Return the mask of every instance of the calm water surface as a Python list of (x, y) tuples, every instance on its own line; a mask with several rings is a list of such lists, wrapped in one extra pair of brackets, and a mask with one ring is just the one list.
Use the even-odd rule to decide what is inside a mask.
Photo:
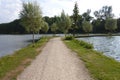
[[(32, 37), (32, 35), (0, 35), (0, 57), (11, 54), (15, 51), (20, 49), (26, 46), (31, 43)], [(35, 35), (35, 39), (36, 39), (40, 38), (40, 35)]]
[(120, 36), (114, 36), (110, 37), (91, 37), (81, 38), (77, 38), (80, 40), (84, 40), (85, 41), (93, 44), (95, 50), (96, 50), (103, 53), (105, 55), (113, 58), (119, 61), (120, 61)]

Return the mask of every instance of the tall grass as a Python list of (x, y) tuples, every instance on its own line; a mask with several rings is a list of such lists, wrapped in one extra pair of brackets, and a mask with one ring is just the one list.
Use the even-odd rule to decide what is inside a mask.
[(83, 41), (81, 46), (80, 43), (80, 41), (72, 40), (66, 40), (64, 41), (67, 46), (71, 49), (77, 53), (81, 60), (83, 60), (91, 75), (95, 80), (120, 80), (120, 62), (115, 61), (115, 60), (105, 56), (98, 52), (91, 49), (89, 49), (85, 48), (83, 43), (84, 43)]

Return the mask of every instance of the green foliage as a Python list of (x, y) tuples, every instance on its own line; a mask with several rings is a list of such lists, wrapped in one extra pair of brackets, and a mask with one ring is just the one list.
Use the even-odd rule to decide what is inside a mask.
[(65, 21), (66, 25), (64, 33), (68, 33), (68, 31), (71, 27), (72, 23), (72, 21), (68, 15), (66, 15), (66, 20)]
[(44, 22), (42, 27), (41, 29), (44, 33), (48, 33), (47, 32), (49, 29), (48, 23)]
[[(32, 47), (32, 45), (30, 45), (22, 49), (17, 51), (12, 55), (10, 55), (0, 58), (0, 80), (4, 77), (5, 77), (7, 73), (13, 71), (11, 70), (15, 70), (18, 66), (25, 66), (26, 68), (27, 64), (28, 64), (30, 63), (23, 64), (24, 61), (28, 59), (33, 59), (40, 53), (35, 50), (40, 47), (47, 42), (49, 38), (43, 37), (45, 38), (41, 38), (36, 44), (35, 42), (35, 47)], [(14, 76), (9, 76), (9, 79), (11, 80), (11, 77), (16, 77)], [(16, 74), (17, 76), (17, 73)]]
[[(82, 23), (84, 20), (87, 21), (91, 22), (93, 25), (93, 31), (91, 32), (96, 33), (105, 33), (109, 30), (107, 29), (106, 31), (105, 26), (105, 24), (106, 20), (110, 18), (113, 19), (114, 15), (112, 12), (112, 6), (104, 6), (99, 10), (94, 12), (94, 14), (96, 18), (97, 19), (93, 19), (93, 18), (94, 17), (90, 16), (91, 10), (88, 9), (86, 13), (85, 11), (82, 15), (79, 15), (79, 11), (77, 3), (76, 2), (73, 10), (73, 15), (71, 16), (66, 15), (64, 12), (64, 10), (61, 14), (61, 16), (47, 17), (49, 16), (42, 17), (42, 13), (40, 8), (39, 7), (37, 3), (29, 3), (28, 1), (28, 4), (24, 3), (23, 4), (23, 9), (20, 14), (20, 19), (13, 21), (9, 23), (0, 24), (0, 34), (10, 34), (33, 33), (33, 32), (36, 33), (40, 31), (45, 32), (47, 31), (47, 27), (42, 28), (43, 25), (45, 20), (46, 23), (47, 21), (48, 25), (48, 26), (52, 26), (53, 23), (56, 23), (58, 28), (56, 32), (54, 33), (65, 33), (63, 34), (72, 33), (75, 37), (75, 34), (84, 33), (84, 31), (82, 29)], [(120, 32), (120, 24), (119, 24), (120, 22), (118, 17), (117, 22), (118, 29), (116, 29), (116, 32)], [(51, 28), (50, 30), (49, 28), (48, 33), (52, 33)], [(41, 30), (39, 29), (43, 29), (43, 31)], [(37, 15), (39, 16), (36, 16)], [(43, 20), (44, 18), (44, 21)]]
[(120, 62), (118, 62), (114, 60), (103, 55), (101, 54), (103, 53), (99, 53), (93, 50), (84, 48), (80, 45), (79, 45), (77, 41), (75, 44), (74, 40), (69, 40), (71, 41), (65, 41), (66, 45), (71, 49), (77, 53), (81, 60), (83, 60), (91, 75), (94, 79), (95, 80), (119, 80), (120, 78)]
[(83, 13), (82, 16), (85, 21), (89, 21), (89, 22), (94, 18), (90, 16), (91, 10), (89, 9), (88, 8), (87, 12)]
[(25, 28), (21, 25), (20, 24), (20, 20), (18, 19), (15, 20), (9, 23), (6, 23), (0, 24), (0, 34), (21, 34), (26, 33)]
[(70, 35), (71, 36), (65, 36), (65, 39), (63, 40), (73, 40), (74, 38), (74, 37)]
[(95, 20), (94, 19), (92, 23), (93, 27), (93, 32), (96, 33), (105, 33), (106, 32), (105, 27), (105, 20), (102, 20), (102, 21), (99, 19)]
[(71, 27), (72, 23), (72, 22), (69, 16), (64, 13), (64, 10), (63, 10), (60, 17), (58, 21), (56, 22), (58, 27), (59, 27), (60, 31), (64, 33), (65, 35)]
[(57, 32), (58, 28), (56, 23), (53, 23), (51, 27), (51, 31), (55, 33)]
[(73, 36), (75, 36), (76, 30), (77, 28), (78, 30), (78, 26), (77, 23), (78, 25), (79, 15), (79, 11), (78, 6), (76, 1), (73, 11), (73, 17), (72, 15), (73, 20), (73, 23), (71, 27), (72, 31), (73, 30), (72, 34), (73, 32)]
[(91, 32), (93, 27), (92, 28), (92, 24), (90, 22), (86, 21), (84, 21), (82, 25), (83, 30), (87, 33)]
[(20, 14), (21, 22), (21, 24), (25, 27), (28, 32), (33, 32), (34, 33), (39, 31), (41, 27), (43, 22), (42, 17), (42, 13), (38, 4), (37, 3), (37, 2), (32, 3), (28, 2), (29, 3), (23, 3), (23, 9)]
[(113, 18), (114, 14), (112, 12), (112, 6), (103, 6), (101, 10), (97, 11), (94, 12), (94, 14), (97, 19), (100, 19), (103, 20), (101, 19), (105, 20), (109, 18)]
[(117, 20), (113, 19), (107, 19), (105, 25), (105, 29), (111, 32), (117, 29)]
[(117, 27), (118, 27), (116, 31), (120, 32), (120, 18), (118, 18), (117, 21)]
[(77, 25), (79, 15), (79, 11), (78, 6), (76, 1), (73, 11), (73, 18), (75, 25), (76, 27)]
[[(42, 15), (42, 13), (38, 4), (37, 3), (37, 2), (32, 3), (28, 2), (29, 3), (23, 3), (23, 9), (20, 14), (21, 22), (21, 23), (25, 28), (28, 32), (32, 32), (33, 34), (33, 44), (35, 42), (34, 39), (34, 34), (38, 32), (39, 32), (39, 31), (41, 28), (43, 24)], [(34, 44), (33, 45), (34, 47)]]
[(64, 33), (64, 32), (66, 25), (65, 23), (66, 17), (64, 10), (63, 10), (60, 17), (56, 22), (57, 25), (60, 30), (60, 31)]
[(78, 44), (84, 48), (89, 49), (93, 49), (93, 45), (89, 43), (85, 42), (81, 40), (74, 40), (74, 42)]

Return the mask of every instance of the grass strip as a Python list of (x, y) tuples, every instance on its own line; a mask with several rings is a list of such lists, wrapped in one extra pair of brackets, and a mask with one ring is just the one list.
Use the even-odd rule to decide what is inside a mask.
[(27, 47), (23, 48), (22, 49), (17, 51), (12, 55), (10, 55), (0, 58), (0, 80), (16, 80), (16, 76), (23, 70), (24, 70), (25, 67), (29, 65), (32, 60), (40, 53), (40, 49), (39, 48), (43, 46), (49, 39), (50, 38), (44, 37), (42, 38), (38, 41), (35, 43), (35, 47), (32, 46), (32, 44), (28, 45)]
[(103, 55), (102, 53), (95, 51), (92, 49), (88, 49), (84, 47), (83, 46), (85, 45), (81, 45), (80, 46), (79, 41), (73, 40), (66, 40), (64, 41), (65, 43), (69, 48), (77, 53), (81, 60), (83, 60), (91, 75), (95, 80), (120, 80), (120, 62), (118, 62), (113, 59)]

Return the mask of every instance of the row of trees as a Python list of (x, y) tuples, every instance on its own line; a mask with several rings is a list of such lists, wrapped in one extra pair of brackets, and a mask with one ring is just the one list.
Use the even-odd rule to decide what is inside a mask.
[(0, 33), (34, 33), (32, 34), (40, 32), (43, 33), (65, 33), (63, 34), (72, 33), (74, 36), (77, 33), (90, 33), (88, 32), (97, 33), (101, 33), (116, 32), (120, 32), (120, 19), (114, 19), (114, 14), (112, 12), (112, 8), (111, 6), (107, 6), (101, 7), (103, 8), (99, 10), (94, 12), (95, 18), (90, 15), (91, 11), (91, 10), (88, 9), (86, 12), (81, 15), (80, 16), (79, 11), (77, 3), (76, 2), (73, 11), (73, 15), (69, 16), (68, 14), (65, 14), (64, 10), (62, 11), (60, 16), (49, 17), (47, 16), (43, 17), (42, 14), (42, 12), (39, 6), (36, 2), (32, 3), (28, 2), (29, 3), (23, 3), (23, 9), (20, 14), (20, 19), (18, 20), (16, 20), (10, 23), (5, 24), (1, 24), (0, 27)]
[[(64, 19), (68, 16), (70, 21), (69, 22), (69, 28), (65, 29), (66, 31), (67, 32), (72, 33), (74, 35), (77, 33), (82, 33), (86, 32), (87, 33), (91, 32), (96, 33), (102, 33), (115, 32), (119, 32), (120, 30), (120, 19), (114, 19), (114, 14), (112, 12), (112, 6), (107, 6), (101, 7), (103, 8), (99, 10), (94, 12), (95, 18), (90, 15), (91, 11), (91, 10), (88, 9), (86, 12), (81, 15), (80, 16), (79, 11), (77, 3), (76, 2), (74, 7), (73, 14), (72, 16), (65, 15), (64, 11), (62, 11), (61, 16), (55, 16), (50, 18), (46, 16), (47, 17), (44, 17), (45, 20), (49, 25), (51, 29), (52, 27), (51, 25), (55, 23), (57, 28), (56, 29), (52, 29), (52, 32), (65, 32), (63, 31), (66, 26), (65, 25), (66, 19)], [(60, 20), (60, 18), (63, 22), (63, 24)], [(59, 23), (61, 22), (61, 26)], [(60, 29), (64, 28), (63, 29), (63, 30)]]
[(87, 33), (92, 31), (92, 26), (90, 22), (90, 18), (91, 20), (92, 18), (90, 15), (89, 17), (90, 11), (87, 12), (82, 15), (84, 16), (79, 15), (79, 11), (77, 3), (75, 3), (74, 10), (73, 9), (73, 14), (74, 15), (70, 16), (67, 14), (65, 14), (64, 9), (62, 12), (60, 16), (55, 16), (53, 19), (55, 20), (51, 20), (54, 22), (52, 24), (49, 18), (50, 17), (45, 17), (45, 21), (48, 22), (49, 26), (51, 27), (51, 31), (55, 33), (59, 31), (60, 32), (64, 33), (65, 35), (69, 32), (71, 32), (73, 35), (74, 37), (76, 33), (78, 33), (80, 28), (82, 28), (86, 33), (87, 31)]

